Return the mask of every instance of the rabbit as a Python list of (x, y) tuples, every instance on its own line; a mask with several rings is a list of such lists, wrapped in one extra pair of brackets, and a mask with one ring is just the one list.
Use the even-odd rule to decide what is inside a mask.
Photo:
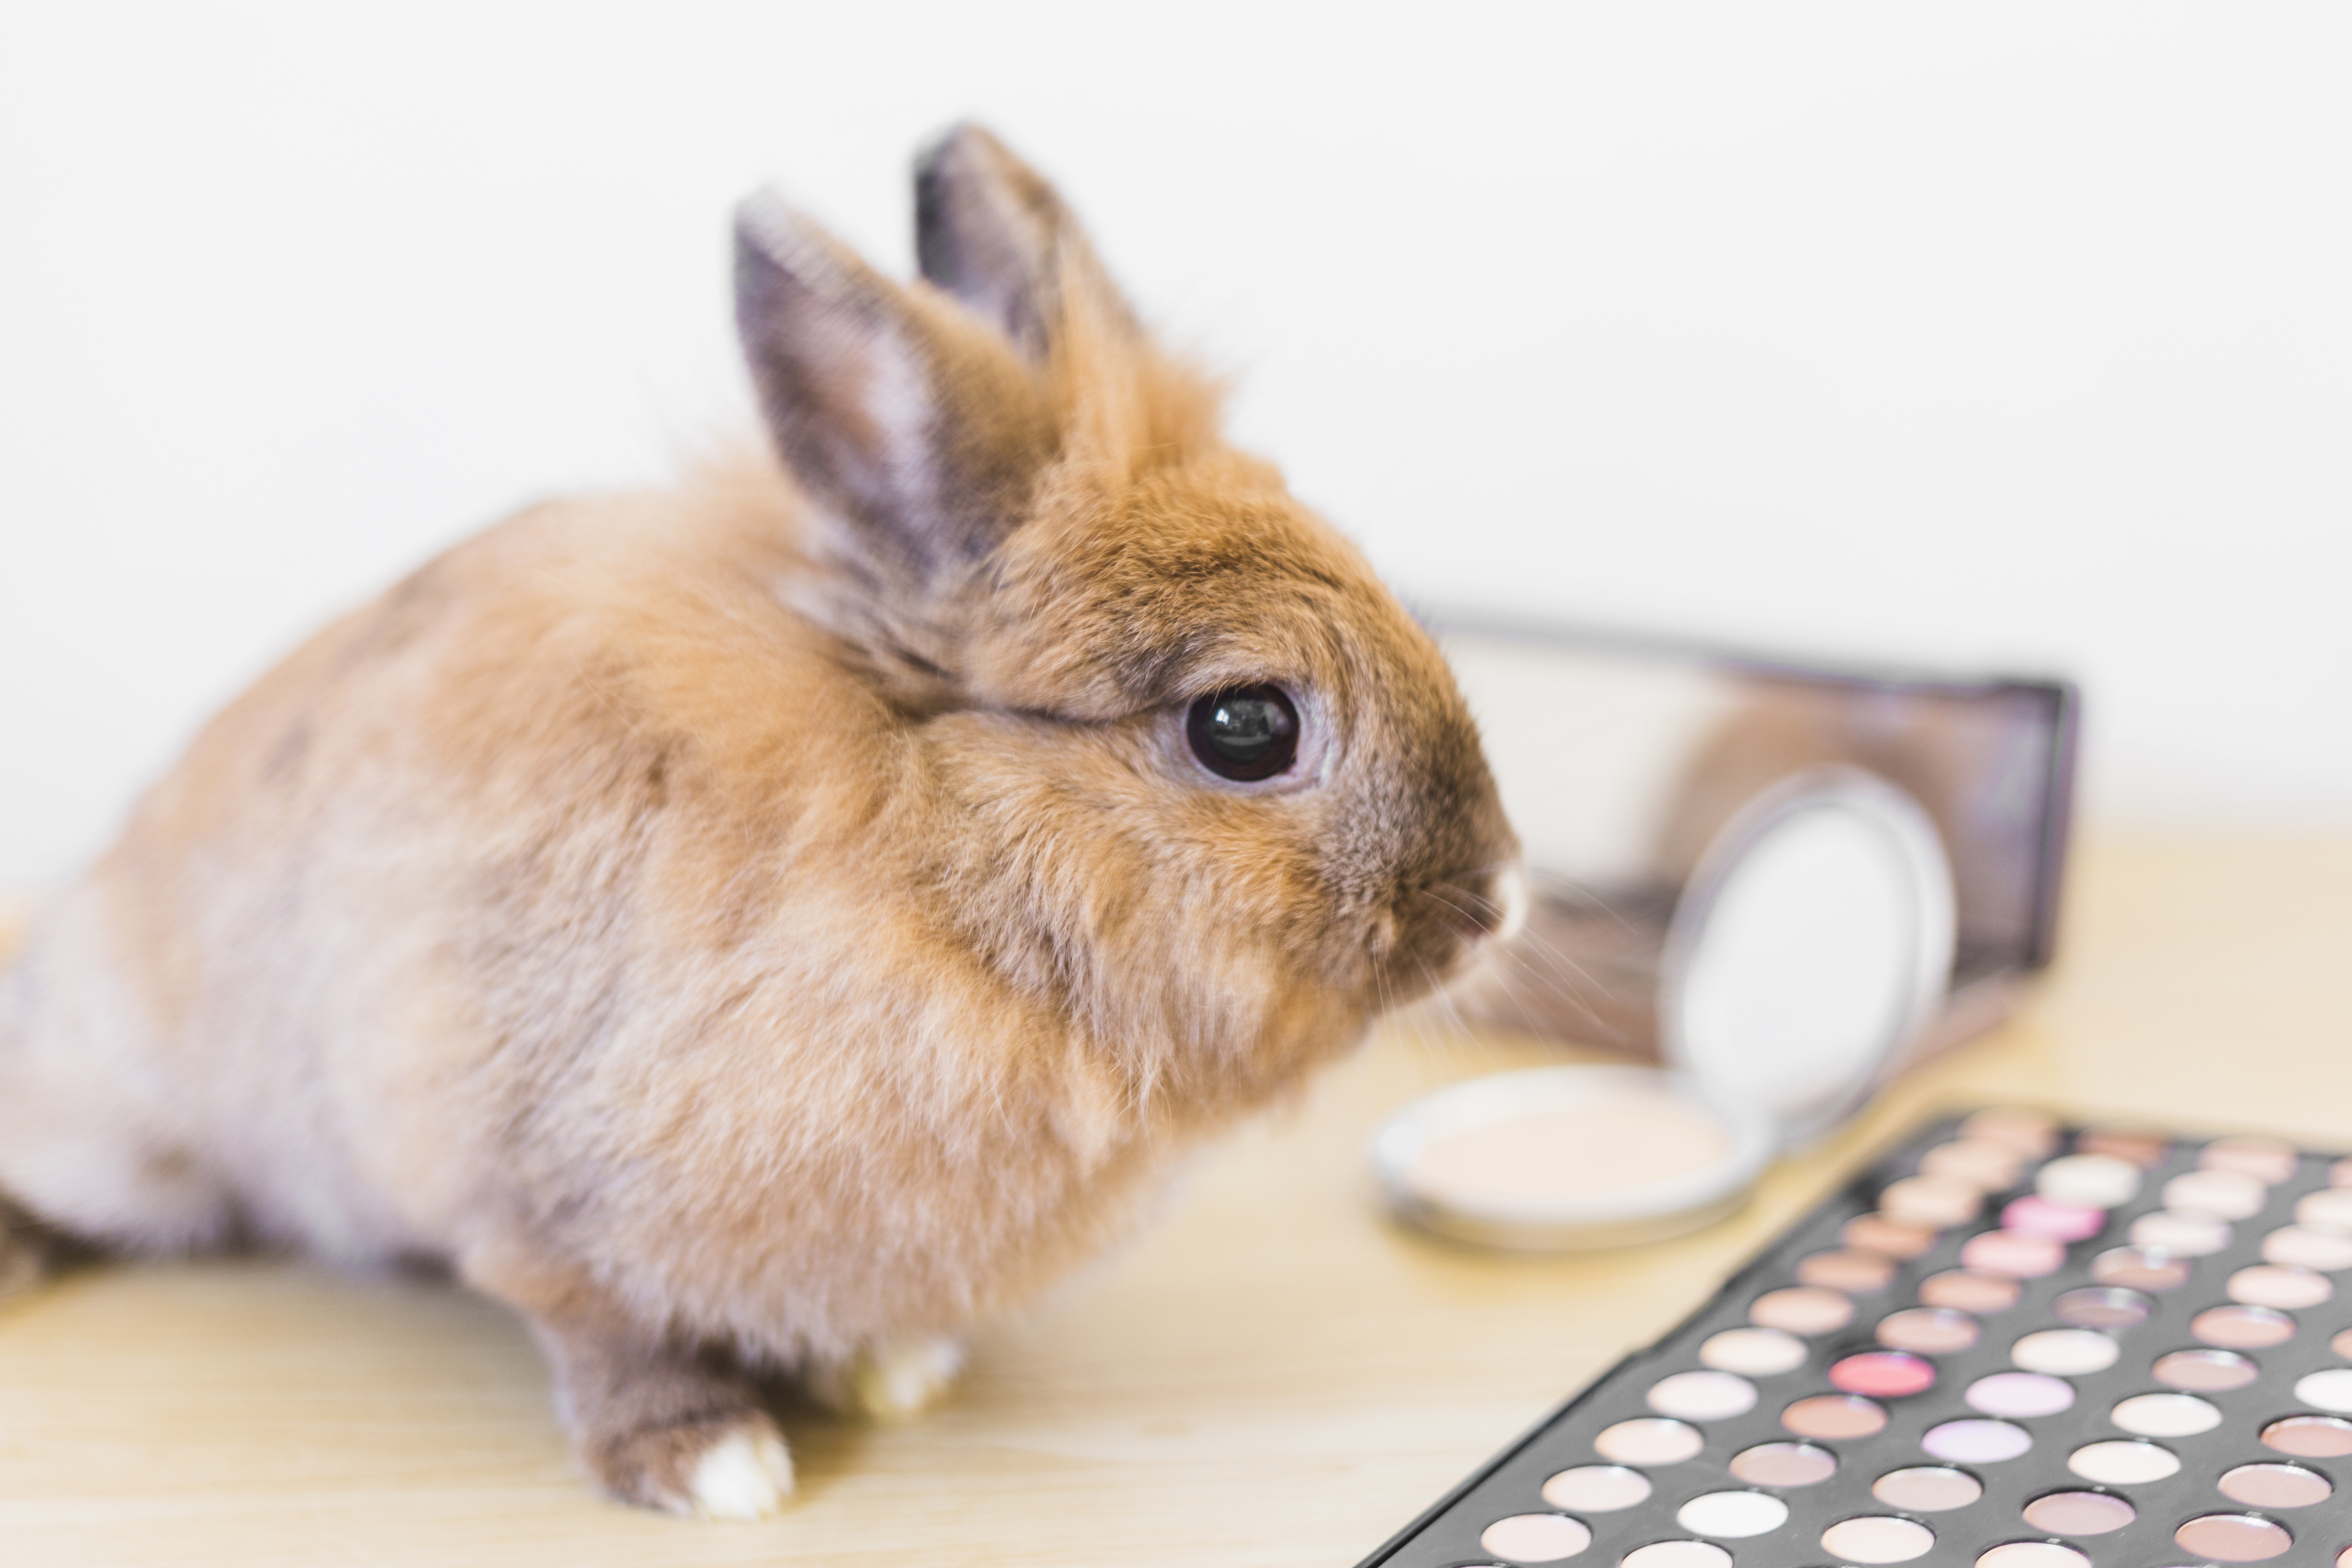
[(736, 315), (768, 442), (692, 468), (672, 489), (539, 504), (452, 548), (302, 647), (217, 715), (136, 805), (118, 842), (37, 917), (0, 985), (0, 1274), (26, 1278), (60, 1244), (137, 1254), (255, 1243), (360, 1268), (431, 1263), (522, 1316), (549, 1359), (574, 1453), (610, 1497), (691, 1516), (759, 1517), (791, 1493), (791, 1459), (759, 1380), (795, 1376), (836, 1405), (909, 1415), (948, 1385), (971, 1331), (1126, 1234), (1187, 1152), (1351, 1047), (1375, 1016), (1479, 963), (1526, 907), (1517, 851), (1464, 701), (1435, 647), (1343, 536), (1289, 496), (1276, 469), (1223, 443), (1215, 385), (1150, 340), (1055, 189), (982, 128), (961, 126), (917, 162), (919, 281), (889, 281), (772, 193), (737, 210)]

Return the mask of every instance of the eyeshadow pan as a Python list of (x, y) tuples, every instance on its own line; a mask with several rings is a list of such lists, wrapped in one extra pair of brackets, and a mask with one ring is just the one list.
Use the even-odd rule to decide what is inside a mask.
[(2096, 1282), (2150, 1292), (2165, 1292), (2187, 1283), (2191, 1271), (2190, 1264), (2160, 1248), (2131, 1247), (2105, 1251), (2092, 1260), (2092, 1274)]
[(2122, 1329), (2138, 1326), (2148, 1319), (2153, 1306), (2148, 1298), (2136, 1291), (2116, 1287), (2086, 1287), (2064, 1292), (2053, 1302), (2053, 1311), (2062, 1321), (2082, 1328)]
[(2204, 1343), (2235, 1350), (2263, 1349), (2284, 1343), (2293, 1338), (2297, 1325), (2288, 1314), (2264, 1307), (2231, 1305), (2207, 1309), (2191, 1320), (2191, 1332)]
[(2080, 1241), (2097, 1235), (2106, 1225), (2107, 1212), (2102, 1208), (2058, 1203), (2036, 1194), (2030, 1194), (2011, 1201), (2001, 1211), (2000, 1225), (2006, 1230), (2063, 1242)]
[(1708, 1542), (1691, 1541), (1661, 1541), (1637, 1548), (1621, 1559), (1619, 1568), (1731, 1568), (1732, 1555), (1727, 1550)]
[(2200, 1349), (2175, 1351), (2156, 1360), (2151, 1372), (2157, 1380), (2172, 1388), (2196, 1393), (2225, 1392), (2246, 1386), (2259, 1378), (2259, 1368), (2251, 1359), (2229, 1350)]
[(2021, 1337), (2011, 1347), (2011, 1361), (2025, 1371), (2060, 1376), (2078, 1376), (2101, 1371), (2114, 1364), (2120, 1354), (2116, 1342), (2105, 1335), (2084, 1328), (2044, 1330)]
[(2144, 1169), (2151, 1169), (2162, 1163), (2169, 1152), (2171, 1140), (2159, 1132), (2127, 1127), (2098, 1127), (2086, 1130), (2076, 1137), (2075, 1145), (2078, 1152), (2105, 1154), (2128, 1162)]
[(1733, 1458), (1728, 1469), (1735, 1478), (1752, 1484), (1785, 1488), (1811, 1486), (1829, 1479), (1837, 1469), (1837, 1458), (1832, 1451), (1805, 1443), (1774, 1442), (1749, 1447)]
[(1821, 1546), (1834, 1556), (1857, 1564), (1882, 1564), (1910, 1561), (1924, 1554), (1933, 1547), (1936, 1536), (1927, 1527), (1914, 1521), (1889, 1516), (1864, 1516), (1843, 1521), (1829, 1527), (1821, 1537)]
[(2352, 1231), (2352, 1189), (2330, 1188), (2313, 1192), (2299, 1199), (2293, 1214), (2298, 1223), (2328, 1226), (2338, 1230)]
[(2200, 1154), (2200, 1165), (2207, 1169), (2244, 1173), (2271, 1185), (2292, 1180), (2299, 1167), (2299, 1152), (2291, 1145), (2280, 1140), (2263, 1136), (2232, 1136), (2215, 1140), (2206, 1145)]
[(1823, 1394), (1797, 1401), (1782, 1411), (1782, 1426), (1798, 1436), (1824, 1440), (1845, 1440), (1872, 1436), (1884, 1429), (1889, 1420), (1884, 1409), (1868, 1399), (1856, 1396)]
[(1590, 1512), (1609, 1512), (1633, 1507), (1647, 1500), (1653, 1490), (1651, 1481), (1638, 1471), (1620, 1466), (1581, 1466), (1557, 1473), (1545, 1482), (1541, 1494), (1545, 1501), (1561, 1509)]
[(2352, 1367), (2328, 1369), (2312, 1373), (2300, 1379), (2294, 1385), (2294, 1397), (2302, 1403), (2338, 1415), (2352, 1414)]
[(2297, 1225), (2274, 1229), (2263, 1239), (2263, 1257), (2273, 1264), (2303, 1268), (2324, 1272), (2336, 1272), (2352, 1267), (2352, 1236), (2330, 1229)]
[(2131, 1502), (2116, 1494), (2089, 1491), (2063, 1491), (2035, 1498), (2025, 1506), (2021, 1517), (2031, 1528), (2054, 1534), (2081, 1536), (2108, 1533), (2130, 1524), (2137, 1515)]
[(2069, 1468), (2083, 1479), (2106, 1485), (2143, 1484), (2168, 1478), (2180, 1470), (2180, 1460), (2168, 1449), (2149, 1441), (2109, 1440), (2090, 1444), (2075, 1450), (2068, 1458)]
[(2009, 1144), (1985, 1138), (1965, 1138), (1934, 1146), (1921, 1158), (1921, 1173), (1959, 1180), (1989, 1192), (2013, 1186), (2021, 1174), (2026, 1157)]
[(2290, 1533), (2279, 1523), (2251, 1514), (2211, 1514), (2190, 1520), (2175, 1530), (2174, 1542), (2194, 1554), (2219, 1563), (2237, 1563), (2267, 1560), (2284, 1552), (2293, 1544)]
[(2016, 1304), (2021, 1293), (2020, 1285), (2012, 1279), (1957, 1268), (1934, 1275), (1922, 1281), (1916, 1292), (1922, 1305), (1982, 1315), (2004, 1312)]
[(2126, 1398), (2116, 1405), (2109, 1415), (2116, 1425), (2138, 1436), (2155, 1437), (2178, 1437), (2198, 1435), (2213, 1429), (2222, 1420), (2221, 1411), (2208, 1401), (2185, 1394), (2146, 1394)]
[(2053, 1240), (2004, 1230), (1990, 1230), (1977, 1235), (1963, 1245), (1958, 1260), (1970, 1270), (2022, 1279), (2042, 1278), (2056, 1270), (2064, 1261), (2064, 1246)]
[(1933, 1250), (1939, 1238), (1937, 1229), (1901, 1223), (1877, 1212), (1856, 1216), (1841, 1228), (1841, 1240), (1848, 1247), (1906, 1261), (1917, 1258)]
[(1995, 1463), (2015, 1458), (2031, 1449), (2032, 1438), (2027, 1430), (2005, 1421), (1986, 1419), (1962, 1419), (1944, 1423), (1931, 1428), (1922, 1437), (1922, 1448), (1933, 1457), (1955, 1463)]
[(2061, 1204), (2112, 1208), (2131, 1200), (2142, 1185), (2142, 1173), (2137, 1165), (2107, 1154), (2085, 1153), (2063, 1156), (2042, 1166), (2035, 1175), (2035, 1189), (2043, 1196)]
[(1878, 1342), (1891, 1349), (1929, 1355), (1951, 1354), (1971, 1348), (1980, 1336), (1980, 1327), (1974, 1319), (1964, 1312), (1946, 1309), (1913, 1308), (1893, 1312), (1880, 1321), (1874, 1332)]
[(1717, 1421), (1741, 1415), (1754, 1406), (1758, 1391), (1745, 1379), (1727, 1372), (1706, 1370), (1672, 1374), (1658, 1381), (1648, 1392), (1647, 1403), (1661, 1415), (1690, 1421)]
[(1992, 1547), (1976, 1560), (1975, 1568), (2091, 1568), (2091, 1559), (2079, 1551), (2058, 1543), (2042, 1542), (2014, 1542)]
[(2332, 1458), (2352, 1456), (2352, 1422), (2332, 1416), (2295, 1415), (2273, 1422), (2264, 1427), (2260, 1436), (2263, 1444), (2274, 1450), (2301, 1458)]
[(1849, 1294), (1870, 1294), (1884, 1289), (1894, 1279), (1897, 1268), (1891, 1259), (1872, 1252), (1845, 1249), (1815, 1253), (1800, 1261), (1794, 1272), (1801, 1284), (1838, 1290)]
[(2241, 1465), (2224, 1473), (2217, 1483), (2221, 1491), (2232, 1500), (2268, 1510), (2307, 1507), (2326, 1500), (2335, 1489), (2328, 1478), (2305, 1467), (2269, 1462)]
[(1559, 1514), (1532, 1513), (1507, 1517), (1490, 1523), (1480, 1536), (1480, 1549), (1496, 1556), (1518, 1563), (1549, 1563), (1578, 1555), (1591, 1544), (1591, 1530), (1579, 1521)]
[(1700, 1348), (1700, 1361), (1708, 1367), (1752, 1377), (1781, 1374), (1803, 1365), (1808, 1352), (1802, 1341), (1780, 1330), (1752, 1327), (1727, 1330), (1711, 1336)]
[(2242, 1268), (2231, 1275), (2227, 1287), (2228, 1295), (2236, 1302), (2288, 1310), (2303, 1310), (2319, 1305), (2333, 1298), (2333, 1286), (2325, 1276), (2302, 1268), (2264, 1263)]
[(1650, 1417), (1622, 1421), (1605, 1429), (1595, 1437), (1593, 1447), (1599, 1456), (1623, 1465), (1653, 1467), (1679, 1463), (1695, 1457), (1704, 1446), (1703, 1435), (1696, 1428), (1676, 1420)]
[(1889, 1472), (1874, 1481), (1871, 1495), (1891, 1507), (1919, 1512), (1943, 1511), (1972, 1504), (1982, 1495), (1983, 1486), (1976, 1478), (1964, 1471), (1945, 1467), (1916, 1467)]
[(1923, 1393), (1934, 1385), (1937, 1374), (1931, 1363), (1901, 1351), (1876, 1351), (1847, 1355), (1832, 1364), (1826, 1374), (1832, 1386), (1847, 1393), (1884, 1398), (1906, 1397)]
[(2330, 1342), (2330, 1348), (2336, 1355), (2352, 1360), (2352, 1329), (2347, 1329), (2337, 1333)]
[(1979, 1187), (1952, 1177), (1920, 1175), (1893, 1182), (1880, 1194), (1879, 1211), (1902, 1223), (1943, 1228), (1972, 1220), (1981, 1209), (1982, 1196)]
[(2169, 1209), (2150, 1212), (2135, 1219), (2127, 1233), (2127, 1239), (2136, 1246), (2161, 1248), (2184, 1257), (2196, 1258), (2210, 1256), (2227, 1247), (2232, 1236), (2231, 1226), (2226, 1222), (2205, 1214), (2188, 1210)]
[[(1962, 1139), (1983, 1139), (2008, 1145), (2030, 1159), (2042, 1159), (2056, 1148), (2061, 1129), (2055, 1118), (2035, 1110), (2005, 1107), (1986, 1109), (1969, 1116), (1958, 1130)], [(2352, 1186), (2352, 1179), (2339, 1184)]]
[(1975, 1380), (1966, 1391), (1965, 1400), (1972, 1407), (1990, 1415), (2011, 1418), (2033, 1418), (2056, 1414), (2072, 1406), (2075, 1396), (2074, 1387), (2061, 1379), (2035, 1373), (1997, 1373)]
[(1738, 1540), (1756, 1536), (1776, 1530), (1789, 1520), (1789, 1507), (1782, 1500), (1763, 1492), (1733, 1490), (1703, 1494), (1685, 1502), (1676, 1513), (1677, 1525), (1696, 1534)]
[(2194, 1211), (2231, 1220), (2243, 1220), (2260, 1214), (2268, 1203), (2268, 1191), (2264, 1184), (2252, 1176), (2235, 1171), (2205, 1169), (2179, 1175), (2165, 1184), (2162, 1196), (2167, 1208)]
[(1850, 1300), (1840, 1292), (1818, 1287), (1797, 1286), (1769, 1291), (1752, 1302), (1748, 1317), (1753, 1324), (1809, 1337), (1843, 1329), (1853, 1321), (1853, 1308)]
[(2329, 1187), (2340, 1189), (2352, 1189), (2352, 1157), (2337, 1161), (2330, 1169), (2328, 1174)]

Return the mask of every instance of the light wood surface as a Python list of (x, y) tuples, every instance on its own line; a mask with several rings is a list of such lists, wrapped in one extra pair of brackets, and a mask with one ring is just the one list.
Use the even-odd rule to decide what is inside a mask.
[(1939, 1104), (2016, 1098), (2203, 1129), (2268, 1128), (2316, 1143), (2352, 1145), (2352, 839), (2109, 843), (2080, 857), (2061, 968), (2016, 1024), (1906, 1079), (1863, 1121), (1778, 1172), (1748, 1213), (1696, 1237), (1608, 1255), (1533, 1262), (1461, 1252), (1393, 1231), (1373, 1212), (1360, 1155), (1368, 1131), (1390, 1108), (1444, 1080), (1565, 1054), (1521, 1043), (1394, 1026), (1297, 1107), (1244, 1131), (1205, 1157), (1146, 1237), (979, 1342), (971, 1373), (942, 1408), (915, 1425), (874, 1430), (787, 1411), (803, 1489), (789, 1514), (761, 1525), (692, 1524), (601, 1503), (580, 1482), (548, 1408), (546, 1373), (522, 1331), (501, 1312), (446, 1286), (336, 1279), (306, 1265), (247, 1261), (96, 1268), (0, 1311), (0, 1563), (564, 1565), (840, 1563), (845, 1564), (1351, 1564), (1622, 1350), (1657, 1336), (1875, 1143)]

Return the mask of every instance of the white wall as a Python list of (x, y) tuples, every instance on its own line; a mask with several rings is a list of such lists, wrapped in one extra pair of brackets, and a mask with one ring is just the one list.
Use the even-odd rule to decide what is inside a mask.
[(657, 476), (671, 451), (747, 417), (726, 324), (724, 215), (736, 194), (772, 173), (888, 267), (908, 266), (907, 158), (935, 127), (975, 112), (1060, 179), (1147, 310), (1247, 373), (1237, 423), (1414, 595), (1827, 650), (2063, 668), (2089, 686), (2093, 805), (2109, 816), (2352, 820), (2352, 12), (2338, 6), (2087, 5), (1059, 6), (951, 5), (377, 7), (13, 6), (0, 58), (0, 886), (60, 876), (97, 847), (131, 794), (209, 709), (327, 613), (529, 496)]

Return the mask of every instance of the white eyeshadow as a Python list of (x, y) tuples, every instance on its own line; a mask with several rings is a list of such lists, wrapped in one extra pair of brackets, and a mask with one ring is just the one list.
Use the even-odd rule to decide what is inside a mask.
[(1780, 1528), (1789, 1518), (1788, 1505), (1777, 1497), (1759, 1491), (1723, 1491), (1701, 1495), (1685, 1503), (1675, 1516), (1679, 1526), (1696, 1534), (1733, 1539), (1757, 1536)]
[(2116, 1363), (2119, 1353), (2116, 1342), (2105, 1335), (2084, 1329), (2057, 1329), (2031, 1333), (2015, 1342), (2011, 1353), (2014, 1364), (2028, 1371), (2062, 1376), (2078, 1376), (2103, 1370)]
[(1775, 1329), (1751, 1327), (1723, 1331), (1709, 1338), (1700, 1348), (1700, 1360), (1709, 1368), (1748, 1376), (1768, 1376), (1784, 1373), (1803, 1365), (1807, 1356), (1806, 1345), (1794, 1336)]
[(2105, 1485), (2127, 1485), (2146, 1483), (2171, 1477), (2181, 1468), (2179, 1458), (2169, 1450), (2153, 1443), (2118, 1440), (2093, 1443), (2075, 1450), (2069, 1458), (2069, 1468), (2083, 1479)]
[(2294, 1397), (2305, 1404), (2334, 1414), (2352, 1414), (2352, 1367), (2338, 1367), (2315, 1372), (2302, 1378), (2294, 1384)]
[(2128, 1201), (2138, 1192), (2143, 1177), (2137, 1167), (2115, 1156), (2097, 1154), (2075, 1154), (2054, 1160), (2042, 1167), (2036, 1177), (2036, 1190), (2053, 1202), (2087, 1207), (2112, 1208)]
[(1753, 1384), (1734, 1374), (1718, 1371), (1697, 1371), (1671, 1375), (1659, 1381), (1649, 1392), (1648, 1404), (1661, 1415), (1693, 1421), (1720, 1420), (1741, 1415), (1755, 1406), (1758, 1394)]
[(2142, 1436), (2189, 1436), (2214, 1429), (2221, 1420), (2221, 1412), (2210, 1402), (2186, 1394), (2146, 1394), (2123, 1400), (2116, 1405), (2110, 1415), (2116, 1425)]

